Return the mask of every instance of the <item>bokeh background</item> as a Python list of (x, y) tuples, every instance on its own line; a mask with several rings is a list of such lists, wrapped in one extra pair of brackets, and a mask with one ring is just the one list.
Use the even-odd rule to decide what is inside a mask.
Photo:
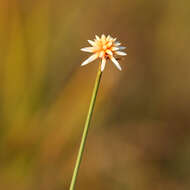
[(93, 1), (81, 0), (0, 0), (0, 189), (13, 190), (67, 190), (69, 186), (86, 115), (98, 66), (95, 62), (85, 67), (80, 67), (81, 62), (90, 56), (86, 53), (80, 52), (80, 48), (88, 46), (87, 39), (94, 39), (95, 34), (110, 34), (120, 40), (124, 46), (128, 46), (128, 56), (120, 62), (123, 69), (120, 73), (113, 65), (108, 63), (104, 72), (92, 121), (87, 144), (77, 183), (76, 189), (81, 190), (185, 190), (190, 189), (190, 76), (190, 14), (190, 1), (164, 0), (155, 1), (149, 0), (97, 0)]

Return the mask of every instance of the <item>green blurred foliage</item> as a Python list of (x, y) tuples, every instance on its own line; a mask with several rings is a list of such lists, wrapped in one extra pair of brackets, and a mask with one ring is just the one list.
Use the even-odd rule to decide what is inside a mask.
[(162, 0), (158, 1), (100, 0), (92, 1), (80, 0), (76, 1), (54, 0), (0, 0), (0, 151), (0, 189), (13, 190), (55, 190), (68, 189), (81, 136), (96, 73), (98, 67), (95, 62), (81, 69), (80, 64), (88, 55), (79, 51), (81, 47), (87, 47), (86, 39), (93, 39), (95, 34), (110, 34), (117, 37), (128, 49), (128, 56), (120, 62), (124, 71), (120, 72), (112, 65), (108, 63), (104, 72), (94, 116), (88, 137), (88, 141), (77, 184), (77, 189), (142, 190), (188, 190), (190, 186), (190, 132), (189, 128), (190, 118), (190, 56), (189, 52), (190, 32), (189, 18), (190, 20), (189, 1)]

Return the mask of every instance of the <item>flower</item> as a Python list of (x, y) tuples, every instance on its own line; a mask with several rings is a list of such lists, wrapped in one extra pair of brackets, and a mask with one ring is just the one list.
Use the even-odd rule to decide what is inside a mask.
[(83, 66), (99, 58), (101, 59), (101, 71), (103, 71), (105, 67), (106, 63), (106, 60), (111, 60), (120, 71), (121, 69), (120, 65), (117, 60), (114, 56), (117, 55), (123, 56), (127, 55), (125, 52), (119, 51), (125, 49), (125, 47), (121, 46), (120, 47), (121, 43), (117, 41), (116, 42), (116, 38), (112, 38), (109, 34), (107, 37), (103, 34), (102, 34), (101, 38), (96, 35), (96, 39), (94, 41), (88, 40), (89, 44), (93, 46), (91, 47), (82, 48), (81, 51), (92, 53), (94, 54), (92, 55), (81, 64), (81, 66)]

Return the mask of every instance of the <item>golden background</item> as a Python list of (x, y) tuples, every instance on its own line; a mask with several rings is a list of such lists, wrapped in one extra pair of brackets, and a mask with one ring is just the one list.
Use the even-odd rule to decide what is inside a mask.
[(77, 181), (76, 190), (190, 190), (190, 184), (190, 71), (190, 1), (171, 0), (147, 1), (137, 0), (97, 0), (93, 1), (81, 0), (0, 0), (0, 190), (67, 190), (69, 186), (92, 91), (98, 65), (96, 61), (84, 67), (79, 66), (89, 55), (80, 51), (80, 48), (88, 46), (87, 39), (94, 39), (94, 35), (109, 34), (121, 41), (123, 46), (128, 46), (128, 55), (120, 63), (123, 70), (119, 72), (112, 63), (107, 64), (104, 72), (90, 129), (84, 156)]

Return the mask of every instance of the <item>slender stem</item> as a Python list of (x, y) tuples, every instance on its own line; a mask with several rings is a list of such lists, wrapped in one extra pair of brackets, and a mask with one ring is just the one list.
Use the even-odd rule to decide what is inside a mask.
[(74, 190), (77, 176), (80, 165), (82, 158), (86, 141), (89, 127), (92, 116), (97, 95), (97, 94), (99, 87), (102, 74), (102, 72), (100, 68), (99, 67), (97, 74), (95, 83), (92, 95), (90, 104), (89, 109), (87, 116), (81, 141), (78, 153), (72, 178), (69, 190)]

